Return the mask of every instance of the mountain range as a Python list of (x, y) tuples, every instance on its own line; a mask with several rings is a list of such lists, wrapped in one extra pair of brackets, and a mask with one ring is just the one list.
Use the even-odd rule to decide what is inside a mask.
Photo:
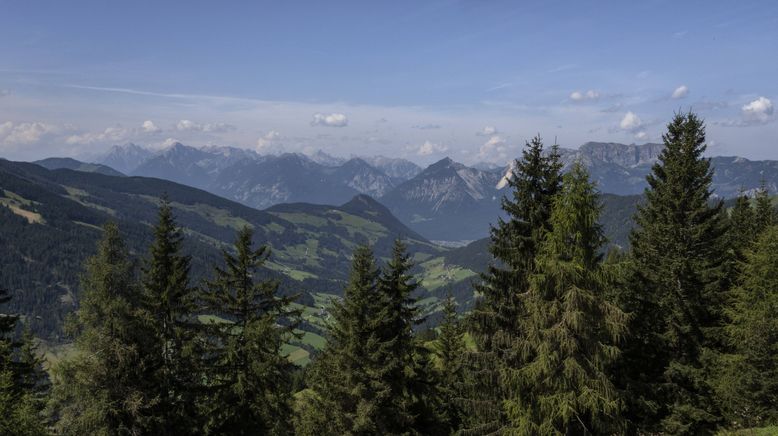
[[(358, 244), (370, 244), (380, 262), (387, 261), (394, 239), (403, 238), (416, 265), (412, 271), (421, 284), (418, 293), (422, 313), (436, 317), (445, 294), (452, 292), (463, 310), (471, 305), (474, 297), (471, 284), (491, 261), (487, 239), (481, 238), (464, 247), (452, 248), (430, 241), (430, 222), (449, 225), (449, 231), (467, 231), (487, 233), (492, 217), (477, 214), (498, 208), (499, 200), (494, 194), (502, 172), (477, 170), (445, 158), (395, 187), (379, 201), (360, 193), (335, 206), (301, 202), (276, 204), (262, 211), (187, 185), (156, 178), (123, 175), (113, 170), (107, 172), (102, 166), (59, 159), (34, 163), (0, 161), (0, 242), (0, 286), (13, 291), (13, 309), (33, 318), (36, 334), (54, 341), (63, 341), (61, 328), (64, 317), (78, 305), (79, 278), (84, 260), (93, 253), (103, 224), (110, 219), (118, 223), (133, 256), (143, 257), (152, 238), (151, 230), (162, 195), (167, 197), (182, 228), (185, 252), (192, 257), (193, 280), (208, 277), (221, 259), (221, 250), (230, 247), (237, 229), (247, 225), (254, 229), (256, 242), (269, 244), (273, 251), (265, 273), (279, 280), (285, 293), (299, 295), (297, 302), (307, 318), (301, 327), (307, 336), (321, 334), (325, 322), (321, 317), (323, 303), (340, 296), (349, 271), (351, 253)], [(631, 219), (642, 196), (603, 194), (601, 223), (612, 245), (627, 246)], [(425, 218), (407, 226), (402, 218), (414, 207)], [(47, 169), (61, 165), (75, 168)], [(326, 167), (336, 174), (339, 167)], [(393, 208), (404, 214), (395, 216)]]
[[(261, 155), (251, 150), (215, 146), (196, 148), (177, 143), (166, 149), (154, 152), (133, 144), (113, 147), (108, 154), (99, 159), (99, 163), (129, 175), (161, 178), (196, 187), (255, 208), (264, 209), (280, 203), (301, 202), (324, 204), (341, 204), (358, 194), (369, 195), (383, 204), (408, 227), (430, 239), (444, 241), (466, 241), (479, 239), (488, 235), (489, 224), (494, 224), (501, 216), (500, 201), (506, 191), (506, 177), (510, 177), (512, 165), (495, 167), (483, 163), (470, 167), (445, 158), (423, 169), (408, 160), (382, 157), (335, 157), (321, 151), (308, 155), (289, 153), (278, 155)], [(560, 155), (566, 168), (576, 161), (584, 162), (602, 193), (622, 195), (640, 195), (647, 185), (645, 178), (661, 152), (662, 144), (630, 144), (588, 142), (576, 149), (560, 148)], [(715, 196), (733, 198), (742, 190), (750, 194), (764, 182), (773, 193), (778, 189), (778, 161), (753, 161), (743, 158), (718, 156), (710, 158), (715, 169), (713, 183)]]

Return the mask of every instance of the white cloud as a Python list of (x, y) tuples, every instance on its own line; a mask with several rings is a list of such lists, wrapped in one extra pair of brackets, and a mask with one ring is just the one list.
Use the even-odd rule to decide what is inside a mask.
[(774, 112), (774, 107), (772, 101), (765, 97), (762, 96), (750, 102), (742, 107), (742, 113), (746, 121), (752, 123), (765, 123), (770, 120)]
[(413, 125), (412, 128), (416, 129), (425, 130), (429, 130), (440, 129), (441, 127), (440, 125), (436, 124), (425, 124), (421, 125)]
[(689, 91), (688, 87), (685, 85), (681, 85), (674, 90), (671, 96), (674, 99), (680, 99), (684, 98), (688, 95)]
[(642, 127), (642, 121), (634, 112), (628, 111), (621, 120), (619, 125), (621, 129), (630, 131), (634, 131)]
[(56, 126), (49, 124), (40, 122), (22, 123), (16, 124), (10, 121), (0, 124), (0, 141), (6, 144), (30, 144), (38, 142), (43, 136), (54, 133), (58, 130)]
[(339, 113), (324, 114), (322, 113), (315, 113), (311, 122), (312, 127), (313, 126), (340, 127), (344, 127), (348, 125), (348, 120), (345, 114)]
[(8, 121), (7, 122), (0, 124), (0, 139), (4, 139), (12, 130), (14, 126), (13, 122)]
[(626, 131), (630, 132), (634, 135), (635, 139), (644, 140), (648, 138), (648, 135), (644, 128), (644, 124), (642, 120), (634, 112), (628, 111), (621, 120), (619, 124), (620, 129)]
[(493, 126), (486, 126), (475, 134), (478, 136), (489, 136), (494, 135), (498, 133), (498, 130)]
[(497, 135), (493, 135), (480, 147), (478, 155), (479, 159), (489, 162), (493, 162), (504, 163), (508, 158), (509, 147), (506, 140), (501, 136)]
[(10, 95), (10, 91), (6, 89), (0, 89), (0, 97), (2, 97)]
[(569, 98), (573, 101), (578, 102), (587, 101), (595, 101), (599, 99), (600, 95), (598, 91), (593, 90), (589, 90), (584, 92), (579, 91), (575, 91), (570, 94)]
[(220, 133), (235, 130), (235, 127), (229, 124), (223, 123), (205, 123), (203, 124), (194, 122), (186, 119), (181, 119), (176, 125), (176, 129), (180, 131), (188, 131), (210, 133)]
[(157, 133), (161, 131), (161, 129), (154, 124), (152, 120), (147, 120), (143, 122), (141, 127), (144, 132), (149, 133)]
[(442, 153), (448, 151), (448, 147), (442, 144), (434, 143), (429, 141), (425, 141), (418, 149), (417, 154), (421, 156), (428, 156), (437, 153)]
[(80, 134), (72, 135), (66, 138), (65, 142), (70, 145), (77, 144), (88, 144), (108, 142), (118, 142), (127, 138), (131, 133), (131, 131), (120, 126), (116, 126), (112, 127), (109, 127), (102, 131), (98, 132), (87, 132)]
[(176, 144), (181, 142), (178, 139), (174, 138), (166, 138), (161, 144), (161, 148), (167, 148), (172, 146)]
[(282, 137), (279, 132), (275, 130), (271, 130), (257, 140), (256, 147), (256, 151), (262, 153), (272, 153), (281, 150), (281, 147), (276, 144), (277, 140), (278, 140)]

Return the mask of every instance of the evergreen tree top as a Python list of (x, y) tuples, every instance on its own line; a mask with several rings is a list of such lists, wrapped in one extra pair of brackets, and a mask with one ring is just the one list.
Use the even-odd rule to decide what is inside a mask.
[(599, 194), (593, 182), (589, 181), (589, 174), (580, 161), (575, 163), (570, 170), (564, 177), (561, 192), (555, 197), (550, 221), (553, 231), (547, 234), (546, 250), (552, 250), (564, 259), (579, 262), (586, 268), (593, 269), (598, 265), (602, 258), (601, 248), (606, 241), (602, 227), (599, 223), (599, 219), (602, 208), (599, 199)]

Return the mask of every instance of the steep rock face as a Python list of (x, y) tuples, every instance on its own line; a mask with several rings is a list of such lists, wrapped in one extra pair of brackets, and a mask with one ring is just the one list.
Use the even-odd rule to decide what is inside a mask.
[(597, 183), (598, 189), (602, 192), (623, 195), (632, 195), (642, 193), (646, 186), (645, 178), (658, 158), (663, 148), (663, 144), (647, 143), (643, 145), (594, 142), (587, 142), (578, 149), (559, 148), (561, 158), (565, 171), (576, 161), (582, 162), (587, 168), (592, 179)]
[(754, 161), (739, 157), (713, 157), (710, 162), (714, 168), (713, 182), (714, 194), (720, 197), (727, 198), (735, 197), (742, 191), (752, 196), (762, 184), (773, 194), (778, 193), (778, 161), (772, 160)]
[(105, 165), (125, 174), (129, 174), (142, 164), (146, 160), (154, 154), (151, 150), (139, 146), (132, 143), (122, 145), (116, 145), (112, 146), (108, 153), (98, 160), (98, 163)]
[(313, 153), (305, 156), (314, 162), (315, 162), (323, 166), (336, 167), (342, 165), (346, 162), (346, 159), (339, 157), (333, 156), (321, 150), (317, 150), (317, 151)]
[(235, 147), (221, 146), (207, 146), (198, 149), (210, 155), (199, 160), (196, 164), (207, 171), (210, 174), (215, 175), (238, 162), (243, 161), (255, 161), (267, 158), (260, 155), (254, 151)]
[(391, 158), (378, 155), (380, 156), (364, 157), (360, 158), (375, 168), (379, 169), (385, 174), (393, 179), (397, 184), (409, 180), (419, 174), (423, 169), (414, 163), (402, 158)]
[(430, 238), (444, 240), (476, 239), (474, 235), (479, 235), (488, 230), (488, 222), (494, 222), (499, 214), (499, 195), (496, 186), (500, 178), (499, 173), (483, 171), (467, 167), (448, 158), (435, 163), (410, 180), (400, 185), (379, 200), (394, 214), (413, 229)]
[(389, 191), (395, 184), (392, 179), (381, 171), (370, 165), (360, 158), (353, 158), (334, 169), (331, 173), (335, 183), (341, 183), (355, 190), (360, 193), (369, 195), (373, 197), (380, 197)]
[(430, 211), (435, 212), (447, 210), (455, 210), (470, 203), (475, 203), (487, 197), (495, 185), (490, 183), (492, 178), (489, 173), (470, 168), (455, 162), (448, 157), (438, 162), (433, 164), (412, 179), (402, 184), (382, 199), (385, 203), (392, 205), (405, 201), (428, 207)]
[[(126, 156), (132, 156), (141, 161), (135, 166), (135, 161), (124, 166), (132, 169), (131, 175), (160, 178), (200, 188), (236, 200), (253, 207), (263, 208), (288, 201), (303, 201), (322, 204), (342, 202), (356, 194), (362, 193), (377, 197), (383, 195), (400, 182), (359, 157), (347, 160), (331, 156), (321, 151), (309, 156), (297, 153), (288, 153), (280, 155), (260, 155), (254, 151), (234, 147), (212, 146), (197, 148), (177, 143), (162, 151), (154, 153), (133, 145), (115, 147), (104, 160), (118, 162)], [(391, 168), (404, 168), (409, 171), (406, 164), (414, 165), (400, 159), (379, 160)]]
[(643, 165), (651, 165), (655, 163), (664, 146), (663, 144), (649, 143), (638, 145), (633, 144), (629, 145), (614, 143), (587, 142), (579, 148), (578, 153), (580, 156), (588, 160), (593, 164), (601, 163), (612, 164), (623, 167), (635, 167)]
[(212, 177), (207, 164), (213, 159), (213, 155), (193, 147), (186, 146), (180, 143), (175, 144), (145, 161), (131, 173), (132, 175), (164, 179), (204, 189), (208, 187)]
[(303, 155), (290, 153), (254, 161), (243, 160), (221, 172), (211, 186), (212, 191), (253, 207), (264, 208), (280, 203), (291, 202), (303, 202), (323, 204), (341, 204), (360, 192), (335, 178), (330, 170), (314, 162)]

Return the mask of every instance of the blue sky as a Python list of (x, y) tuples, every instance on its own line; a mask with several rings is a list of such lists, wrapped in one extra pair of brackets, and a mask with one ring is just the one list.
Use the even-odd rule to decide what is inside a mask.
[(175, 140), (194, 145), (229, 145), (269, 152), (323, 150), (336, 155), (383, 154), (429, 163), (446, 155), (468, 163), (483, 161), (502, 163), (517, 155), (525, 140), (537, 133), (571, 148), (590, 140), (635, 143), (660, 140), (664, 125), (676, 110), (696, 109), (707, 121), (710, 153), (778, 160), (778, 126), (774, 107), (778, 99), (778, 1), (691, 1), (593, 2), (443, 1), (125, 2), (0, 0), (0, 157), (30, 159), (53, 155), (91, 156), (117, 143), (131, 142), (158, 148)]

